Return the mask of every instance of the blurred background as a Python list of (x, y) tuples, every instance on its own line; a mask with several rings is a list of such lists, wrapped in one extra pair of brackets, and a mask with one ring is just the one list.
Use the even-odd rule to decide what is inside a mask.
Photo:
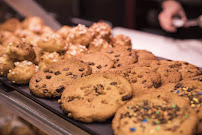
[[(179, 38), (197, 38), (197, 36), (192, 37), (193, 33), (201, 33), (201, 28), (199, 31), (197, 27), (193, 27), (186, 29), (179, 29), (177, 33), (169, 33), (162, 30), (159, 24), (158, 19), (158, 15), (161, 10), (161, 4), (162, 0), (84, 0), (56, 0), (58, 1), (52, 0), (32, 0), (36, 2), (57, 20), (63, 25), (68, 25), (73, 26), (79, 23), (89, 26), (94, 22), (102, 20), (106, 21), (114, 27), (123, 27), (153, 33), (172, 37)], [(202, 14), (202, 0), (179, 0), (183, 6), (185, 10), (188, 19), (198, 18), (197, 17)], [(0, 6), (0, 21), (2, 22), (11, 17), (16, 17), (22, 19), (24, 18), (21, 16), (3, 1), (1, 1)]]

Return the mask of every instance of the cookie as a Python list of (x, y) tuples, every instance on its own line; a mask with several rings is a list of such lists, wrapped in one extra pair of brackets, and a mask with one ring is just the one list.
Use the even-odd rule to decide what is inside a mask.
[(74, 44), (78, 44), (86, 46), (89, 45), (90, 42), (92, 41), (93, 37), (91, 33), (88, 28), (84, 25), (79, 24), (78, 26), (74, 27), (71, 29), (70, 30), (68, 35), (66, 39), (68, 40), (66, 40), (69, 45), (69, 43)]
[(138, 61), (149, 60), (158, 60), (158, 59), (155, 55), (150, 52), (146, 50), (141, 50), (133, 49), (133, 50), (136, 54), (138, 58)]
[(133, 99), (120, 108), (119, 108), (114, 117), (112, 123), (112, 127), (115, 135), (129, 135), (133, 134), (138, 135), (149, 135), (147, 134), (160, 135), (194, 135), (198, 121), (197, 115), (191, 108), (186, 100), (173, 94), (155, 93), (151, 94), (148, 94), (144, 96)]
[(66, 52), (64, 57), (67, 59), (72, 57), (75, 56), (82, 54), (84, 54), (88, 53), (88, 49), (86, 48), (87, 47), (79, 44), (73, 45), (74, 44), (69, 44), (68, 49)]
[(9, 19), (2, 24), (0, 25), (0, 29), (2, 30), (11, 31), (9, 32), (14, 32), (18, 29), (19, 29), (21, 24), (20, 23), (18, 19), (16, 18), (11, 18)]
[(159, 73), (157, 73), (149, 68), (147, 67), (140, 67), (132, 65), (127, 67), (112, 69), (111, 69), (106, 72), (110, 72), (116, 74), (117, 74), (125, 78), (130, 82), (133, 89), (133, 93), (134, 97), (139, 96), (141, 96), (145, 94), (153, 92), (155, 90), (160, 87), (162, 82), (161, 81), (161, 77)]
[(9, 44), (6, 49), (6, 53), (12, 60), (17, 61), (21, 61), (25, 60), (32, 61), (36, 58), (36, 56), (33, 45), (29, 42), (23, 39), (22, 40), (18, 42), (18, 41), (11, 43), (13, 42), (9, 43)]
[(92, 53), (88, 54), (80, 55), (77, 57), (76, 58), (81, 60), (85, 62), (84, 63), (88, 64), (92, 69), (92, 71), (93, 73), (103, 71), (107, 71), (107, 70), (112, 68), (114, 64), (114, 63), (110, 58), (106, 56), (102, 53), (98, 52), (94, 53)]
[(11, 42), (19, 41), (19, 38), (17, 37), (12, 33), (8, 31), (2, 30), (0, 30), (0, 42), (3, 46), (7, 47), (6, 46)]
[(97, 38), (93, 39), (93, 41), (91, 41), (88, 48), (89, 52), (94, 52), (101, 51), (103, 49), (112, 48), (112, 45), (108, 43), (105, 39), (100, 38)]
[(7, 78), (14, 83), (19, 84), (27, 84), (33, 75), (37, 72), (38, 72), (38, 66), (37, 66), (31, 62), (26, 60), (21, 62), (16, 62), (14, 63), (15, 67), (8, 71), (10, 72), (7, 74)]
[(123, 46), (118, 46), (116, 47), (107, 49), (103, 49), (102, 52), (107, 56), (114, 61), (115, 65), (114, 63), (114, 68), (118, 67), (122, 67), (127, 65), (134, 64), (136, 61), (137, 63), (137, 58), (136, 54), (132, 51), (132, 48)]
[(14, 62), (5, 54), (3, 54), (0, 58), (0, 76), (6, 76), (10, 69), (12, 69), (14, 66)]
[(92, 69), (86, 64), (76, 59), (67, 59), (69, 60), (60, 61), (44, 68), (42, 69), (31, 78), (29, 85), (30, 91), (35, 95), (39, 97), (46, 98), (56, 97), (60, 97), (64, 89), (65, 91), (66, 87), (66, 86), (76, 79), (89, 75), (92, 73)]
[(64, 39), (66, 39), (68, 35), (71, 28), (70, 26), (65, 25), (61, 27), (57, 32), (59, 35), (60, 33), (60, 36)]
[[(182, 97), (188, 101), (190, 105), (197, 114), (199, 118), (200, 122), (198, 125), (199, 127), (202, 123), (202, 104), (202, 76), (197, 76), (192, 78), (184, 80), (183, 80), (180, 82), (172, 84), (168, 84), (159, 89), (164, 93), (168, 92), (169, 93), (173, 93), (179, 96), (180, 97)], [(198, 128), (197, 131), (198, 134), (200, 134), (202, 133), (202, 129), (200, 128)]]
[(73, 117), (76, 121), (77, 120), (88, 123), (96, 121), (100, 121), (98, 122), (104, 121), (113, 116), (117, 109), (127, 102), (129, 100), (132, 98), (132, 89), (129, 82), (124, 78), (120, 76), (112, 74), (102, 74), (96, 73), (98, 74), (93, 74), (84, 78), (79, 79), (72, 83), (72, 85), (69, 85), (62, 94), (61, 98), (59, 101), (64, 112), (67, 113), (69, 117)]
[(120, 35), (113, 36), (111, 39), (111, 42), (113, 46), (127, 46), (132, 48), (132, 45), (130, 37), (127, 36), (122, 34), (118, 34)]

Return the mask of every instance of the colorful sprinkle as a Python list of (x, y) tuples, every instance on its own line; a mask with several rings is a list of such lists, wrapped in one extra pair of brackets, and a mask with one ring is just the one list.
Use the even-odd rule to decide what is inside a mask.
[(157, 126), (156, 130), (157, 129), (158, 132), (161, 128), (161, 126)]
[(173, 103), (172, 108), (176, 108), (176, 105), (174, 104)]
[(188, 117), (188, 115), (183, 116), (185, 117), (186, 120)]
[(181, 91), (177, 90), (176, 93), (179, 93)]
[(145, 118), (142, 122), (146, 123), (147, 121)]
[(194, 100), (197, 104), (199, 102), (197, 98), (193, 98), (193, 102)]
[(161, 112), (157, 111), (156, 110), (156, 114), (159, 114)]
[(129, 129), (134, 132), (135, 130), (136, 132), (136, 128), (133, 127)]
[(202, 94), (201, 92), (200, 92), (197, 93), (200, 95)]
[(160, 121), (157, 121), (156, 124), (160, 124)]

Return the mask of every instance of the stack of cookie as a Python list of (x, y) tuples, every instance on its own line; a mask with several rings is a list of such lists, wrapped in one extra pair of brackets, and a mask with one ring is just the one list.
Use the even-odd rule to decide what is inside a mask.
[[(89, 123), (95, 121), (102, 122), (115, 116), (113, 120), (112, 125), (115, 134), (129, 134), (133, 133), (140, 134), (185, 134), (189, 135), (197, 133), (201, 133), (199, 120), (202, 119), (200, 115), (201, 102), (202, 82), (201, 71), (195, 66), (186, 62), (180, 61), (159, 60), (152, 53), (145, 50), (138, 50), (132, 49), (131, 41), (129, 37), (121, 34), (116, 36), (112, 35), (110, 26), (103, 22), (94, 23), (91, 27), (87, 28), (86, 26), (80, 24), (74, 27), (64, 26), (59, 30), (55, 31), (44, 25), (43, 21), (37, 17), (30, 17), (21, 22), (14, 19), (9, 20), (0, 26), (1, 35), (0, 46), (6, 48), (0, 59), (0, 71), (1, 75), (7, 75), (8, 79), (14, 83), (21, 84), (29, 83), (30, 91), (36, 96), (42, 98), (61, 98), (57, 101), (61, 104), (61, 107), (66, 115), (76, 120)], [(16, 38), (8, 38), (9, 34)], [(9, 27), (11, 24), (19, 27)]]

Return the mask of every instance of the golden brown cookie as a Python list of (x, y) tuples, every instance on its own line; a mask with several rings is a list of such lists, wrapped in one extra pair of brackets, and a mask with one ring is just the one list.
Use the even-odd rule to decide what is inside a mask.
[(118, 67), (122, 67), (124, 66), (133, 64), (137, 62), (137, 58), (136, 54), (132, 51), (132, 48), (123, 46), (118, 46), (116, 47), (107, 49), (103, 49), (102, 52), (107, 56), (114, 61), (115, 65), (114, 63), (114, 68)]
[(38, 66), (37, 66), (31, 62), (26, 60), (25, 60), (21, 62), (16, 62), (14, 63), (15, 67), (13, 69), (9, 70), (9, 73), (7, 74), (7, 78), (14, 83), (19, 84), (27, 84), (33, 75), (37, 72), (38, 72), (38, 68), (39, 70)]
[(20, 29), (21, 25), (19, 20), (16, 18), (11, 18), (9, 19), (2, 24), (0, 25), (0, 29), (2, 30), (11, 31), (9, 32), (14, 32), (18, 29)]
[(133, 49), (133, 50), (136, 54), (138, 58), (138, 63), (139, 61), (148, 60), (158, 60), (158, 59), (155, 55), (150, 52), (146, 50), (139, 50)]
[(111, 42), (113, 46), (125, 46), (132, 47), (132, 45), (130, 37), (127, 36), (122, 34), (118, 34), (120, 35), (113, 36), (111, 39)]
[(0, 76), (6, 76), (10, 69), (12, 69), (14, 66), (14, 64), (12, 60), (5, 54), (3, 54), (0, 58)]
[(86, 64), (76, 59), (66, 59), (68, 60), (60, 61), (47, 67), (42, 69), (31, 78), (29, 85), (30, 91), (35, 95), (39, 97), (46, 98), (56, 97), (60, 97), (63, 91), (64, 90), (65, 90), (67, 85), (71, 84), (72, 81), (74, 81), (79, 78), (84, 77), (91, 74), (92, 73), (92, 69)]
[(193, 111), (186, 100), (173, 94), (154, 93), (152, 94), (148, 94), (142, 97), (134, 98), (126, 104), (119, 109), (118, 109), (112, 122), (112, 127), (115, 135), (129, 135), (133, 134), (138, 135), (150, 135), (148, 134), (155, 135), (194, 135), (195, 133), (198, 120), (196, 113)]
[(68, 113), (68, 116), (80, 121), (89, 123), (95, 121), (104, 121), (113, 116), (116, 111), (120, 107), (132, 98), (132, 89), (129, 82), (124, 78), (123, 77), (112, 74), (94, 74), (77, 80), (67, 87), (63, 93), (59, 102), (60, 103), (62, 108), (65, 113)]
[(105, 39), (99, 38), (95, 38), (95, 40), (94, 38), (92, 42), (91, 40), (89, 47), (88, 46), (89, 52), (94, 52), (101, 51), (103, 49), (112, 48), (112, 45), (108, 43)]
[(77, 56), (76, 58), (81, 60), (85, 62), (84, 63), (88, 64), (92, 69), (92, 71), (93, 73), (102, 71), (102, 72), (112, 68), (114, 64), (114, 62), (108, 57), (102, 53), (101, 52), (97, 52), (95, 53), (85, 54)]
[(88, 53), (88, 49), (86, 48), (87, 47), (79, 44), (73, 45), (74, 44), (69, 44), (68, 49), (65, 54), (65, 59), (72, 58), (70, 57), (77, 56), (83, 54), (84, 54)]
[(71, 29), (71, 27), (66, 25), (62, 26), (57, 32), (59, 35), (60, 33), (60, 36), (64, 39), (66, 39)]

